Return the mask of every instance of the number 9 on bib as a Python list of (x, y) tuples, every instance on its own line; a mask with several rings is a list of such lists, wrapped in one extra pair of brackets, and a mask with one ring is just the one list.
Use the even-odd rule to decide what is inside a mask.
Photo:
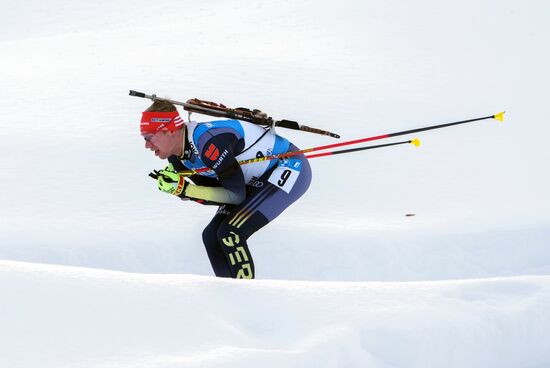
[(269, 178), (268, 182), (283, 190), (287, 193), (289, 193), (293, 187), (299, 175), (302, 164), (301, 160), (295, 159), (284, 159), (279, 161), (277, 168), (273, 172)]

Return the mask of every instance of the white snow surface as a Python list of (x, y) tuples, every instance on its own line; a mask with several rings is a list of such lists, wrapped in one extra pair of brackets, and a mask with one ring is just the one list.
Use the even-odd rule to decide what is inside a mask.
[(545, 367), (550, 358), (550, 341), (547, 336), (550, 319), (547, 309), (550, 302), (550, 276), (530, 276), (430, 282), (351, 282), (259, 281), (251, 282), (218, 280), (211, 277), (188, 275), (152, 275), (0, 261), (2, 297), (10, 302), (2, 306), (2, 332), (7, 338), (2, 343), (3, 353), (0, 358), (3, 367), (28, 366), (111, 367), (214, 367), (233, 365), (274, 367)]
[[(0, 141), (2, 145), (0, 193), (0, 367), (299, 367), (550, 367), (550, 186), (547, 113), (550, 57), (548, 46), (550, 4), (546, 1), (432, 1), (201, 0), (117, 1), (2, 1), (0, 16)], [(200, 236), (216, 209), (180, 201), (159, 192), (147, 173), (165, 165), (144, 148), (138, 132), (139, 117), (149, 101), (128, 96), (129, 88), (181, 100), (194, 97), (262, 109), (274, 117), (292, 119), (341, 134), (344, 141), (507, 111), (505, 123), (490, 120), (418, 134), (422, 147), (401, 146), (312, 160), (314, 182), (304, 197), (249, 240), (259, 279), (251, 281), (213, 278)], [(302, 148), (334, 143), (331, 138), (279, 129), (280, 133)]]

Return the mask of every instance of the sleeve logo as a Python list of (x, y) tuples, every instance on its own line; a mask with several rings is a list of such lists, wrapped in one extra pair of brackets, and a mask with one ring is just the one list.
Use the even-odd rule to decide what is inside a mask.
[(214, 161), (218, 158), (220, 153), (218, 148), (213, 144), (210, 144), (205, 154), (207, 158), (208, 158), (212, 161)]

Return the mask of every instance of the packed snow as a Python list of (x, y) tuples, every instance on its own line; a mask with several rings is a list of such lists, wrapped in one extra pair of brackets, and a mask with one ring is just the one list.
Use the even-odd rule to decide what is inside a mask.
[(550, 358), (550, 341), (547, 337), (550, 318), (547, 308), (550, 301), (550, 276), (530, 276), (430, 282), (337, 282), (273, 281), (259, 280), (252, 282), (219, 280), (211, 277), (188, 275), (151, 275), (0, 261), (3, 296), (10, 302), (2, 306), (2, 333), (9, 337), (2, 341), (0, 364), (4, 367), (34, 366), (49, 367), (215, 367), (233, 365), (274, 367), (544, 367)]
[[(0, 99), (2, 103), (0, 168), (4, 179), (0, 183), (0, 367), (32, 367), (260, 367), (550, 367), (550, 212), (546, 109), (550, 59), (547, 47), (549, 3), (541, 0), (518, 1), (335, 1), (292, 0), (112, 1), (25, 0), (4, 3), (0, 15)], [(505, 112), (505, 123), (490, 120), (418, 134), (422, 147), (406, 145), (311, 160), (314, 178), (307, 194), (249, 241), (256, 267), (256, 281), (214, 279), (200, 235), (216, 209), (180, 201), (159, 192), (147, 173), (165, 165), (144, 148), (137, 126), (148, 101), (128, 96), (129, 88), (180, 100), (196, 97), (235, 106), (258, 107), (277, 119), (291, 119), (336, 132), (348, 140)], [(302, 148), (337, 142), (332, 138), (281, 129), (277, 131)], [(192, 114), (193, 120), (206, 121), (210, 118)]]

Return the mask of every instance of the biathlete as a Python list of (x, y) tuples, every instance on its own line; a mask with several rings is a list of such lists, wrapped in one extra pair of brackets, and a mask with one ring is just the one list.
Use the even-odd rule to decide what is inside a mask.
[[(157, 100), (142, 114), (140, 129), (145, 141), (145, 148), (150, 149), (161, 159), (167, 159), (170, 165), (156, 173), (158, 190), (175, 195), (182, 199), (219, 206), (216, 214), (201, 234), (215, 276), (223, 277), (254, 279), (255, 269), (247, 241), (251, 235), (274, 219), (305, 193), (311, 183), (311, 167), (303, 154), (284, 159), (263, 161), (240, 166), (237, 161), (280, 154), (299, 149), (286, 139), (275, 134), (273, 130), (250, 123), (236, 120), (219, 120), (203, 123), (190, 122), (185, 124), (173, 103)], [(205, 167), (212, 169), (185, 178), (177, 172)]]

